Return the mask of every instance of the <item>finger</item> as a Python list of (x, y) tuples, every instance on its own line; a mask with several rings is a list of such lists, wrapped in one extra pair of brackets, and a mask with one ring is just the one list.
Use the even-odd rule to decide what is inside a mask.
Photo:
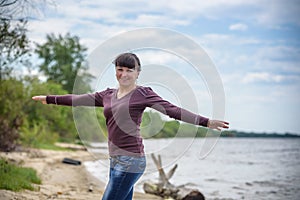
[(31, 98), (34, 100), (37, 101), (46, 101), (46, 100), (45, 96), (35, 96)]
[(33, 96), (32, 99), (35, 100), (44, 100), (46, 98), (43, 96)]
[(32, 99), (35, 100), (39, 100), (39, 96), (33, 96)]
[(229, 126), (225, 124), (221, 127), (225, 128), (229, 128)]
[(219, 122), (223, 124), (229, 125), (229, 122), (223, 121), (220, 120)]

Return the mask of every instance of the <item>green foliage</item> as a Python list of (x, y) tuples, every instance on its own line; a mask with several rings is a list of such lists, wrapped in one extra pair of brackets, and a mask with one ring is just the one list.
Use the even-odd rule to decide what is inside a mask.
[(23, 102), (24, 103), (26, 99), (26, 92), (23, 84), (22, 81), (12, 78), (9, 79), (0, 81), (0, 110), (1, 115), (9, 119), (15, 118), (15, 116), (20, 114), (20, 112), (24, 106)]
[(30, 132), (36, 132), (43, 131), (40, 133), (40, 137), (36, 137), (36, 139), (41, 139), (37, 143), (44, 143), (43, 140), (48, 141), (48, 144), (52, 144), (54, 142), (58, 139), (57, 135), (59, 135), (59, 139), (62, 141), (72, 142), (77, 138), (77, 133), (75, 125), (73, 120), (72, 107), (59, 106), (53, 105), (44, 105), (38, 102), (31, 100), (32, 96), (43, 94), (47, 95), (52, 94), (56, 94), (58, 95), (67, 93), (67, 91), (63, 90), (61, 85), (55, 83), (47, 82), (41, 82), (36, 78), (27, 78), (26, 85), (28, 85), (27, 90), (29, 94), (28, 98), (30, 100), (24, 110), (27, 116), (26, 121), (22, 130), (22, 135), (30, 134)]
[(78, 137), (75, 125), (73, 119), (72, 108), (70, 107), (57, 106), (53, 105), (44, 105), (39, 102), (36, 102), (31, 99), (32, 96), (42, 94), (66, 94), (67, 92), (62, 89), (60, 85), (53, 83), (42, 83), (36, 78), (27, 78), (22, 81), (11, 78), (11, 79), (0, 81), (0, 150), (5, 151), (12, 151), (17, 145), (19, 141), (27, 146), (36, 147), (41, 144), (52, 144), (58, 140), (63, 141), (74, 142)]
[[(42, 72), (47, 76), (48, 80), (46, 83), (39, 81), (37, 77), (17, 77), (20, 79), (12, 78), (12, 72), (15, 66), (21, 67), (29, 65), (28, 57), (31, 50), (29, 44), (26, 27), (27, 22), (25, 18), (28, 13), (23, 13), (24, 10), (29, 10), (34, 9), (34, 6), (26, 1), (7, 1), (5, 0), (0, 2), (0, 103), (0, 151), (13, 151), (20, 141), (27, 146), (37, 147), (40, 146), (50, 146), (58, 140), (68, 142), (74, 142), (78, 137), (73, 118), (72, 107), (67, 107), (50, 105), (46, 106), (32, 100), (31, 97), (36, 95), (61, 94), (72, 93), (74, 83), (77, 82), (76, 92), (86, 92), (90, 90), (89, 82), (92, 76), (87, 73), (86, 52), (88, 50), (79, 43), (79, 37), (68, 35), (55, 37), (53, 34), (47, 35), (47, 42), (41, 45), (37, 45), (36, 53), (44, 61), (39, 67)], [(16, 15), (23, 16), (16, 20)], [(102, 125), (103, 128), (103, 120), (100, 120)]]
[(41, 184), (41, 181), (37, 174), (35, 170), (30, 168), (25, 168), (19, 167), (13, 164), (11, 164), (7, 161), (3, 159), (0, 159), (0, 189), (3, 189), (15, 191), (19, 191), (23, 189), (34, 190), (34, 186), (31, 184)]
[[(87, 73), (88, 66), (86, 60), (86, 53), (87, 49), (81, 45), (77, 36), (71, 36), (68, 32), (65, 36), (59, 35), (57, 37), (53, 34), (48, 34), (46, 37), (47, 41), (42, 45), (37, 44), (36, 52), (39, 58), (43, 60), (42, 64), (39, 67), (40, 71), (46, 75), (48, 81), (51, 81), (60, 84), (64, 90), (68, 91), (68, 93), (83, 93), (90, 90), (89, 82), (93, 76)], [(73, 91), (74, 85), (76, 81), (76, 86), (75, 91)]]
[(145, 138), (152, 138), (161, 137), (160, 131), (163, 129), (164, 125), (165, 122), (162, 120), (160, 114), (156, 112), (148, 111), (150, 112), (145, 112), (143, 115), (141, 126), (141, 135)]
[(104, 135), (105, 138), (109, 137), (108, 136), (108, 132), (106, 124), (106, 119), (103, 112), (103, 108), (97, 108), (96, 111), (98, 121), (100, 128), (102, 132), (102, 140)]
[(197, 133), (197, 137), (203, 137), (210, 136), (208, 135), (210, 131), (209, 130), (208, 128), (204, 127), (198, 127)]
[(59, 135), (48, 130), (49, 128), (45, 126), (48, 124), (44, 123), (38, 124), (34, 121), (33, 127), (30, 127), (28, 121), (25, 122), (21, 130), (21, 136), (20, 138), (22, 145), (30, 147), (33, 147), (38, 148), (42, 146), (40, 145), (47, 145), (54, 144), (59, 139)]
[(26, 92), (22, 82), (15, 79), (11, 78), (6, 80), (0, 80), (0, 150), (5, 151), (9, 151), (14, 150), (17, 144), (17, 140), (19, 136), (18, 132), (22, 124), (24, 116), (23, 108), (24, 108), (28, 100), (26, 96)]
[(166, 138), (175, 137), (178, 133), (178, 129), (180, 125), (181, 124), (177, 121), (173, 120), (171, 121), (164, 121), (164, 125), (162, 129), (159, 132), (154, 138)]
[(195, 137), (197, 136), (198, 128), (197, 126), (190, 124), (184, 123), (180, 123), (180, 128), (179, 126), (178, 132), (176, 136), (179, 137)]
[(107, 131), (105, 121), (105, 119), (103, 115), (103, 108), (85, 107), (74, 107), (73, 110), (74, 118), (76, 122), (76, 127), (81, 140), (86, 144), (88, 144), (92, 142), (102, 142), (106, 140), (107, 136)]
[(143, 138), (147, 139), (148, 138), (161, 138), (182, 137), (205, 137), (207, 134), (207, 128), (197, 126), (190, 124), (180, 122), (175, 120), (171, 120), (167, 121), (163, 120), (158, 112), (154, 112), (150, 111), (144, 113), (143, 116), (141, 126), (141, 133), (143, 137)]

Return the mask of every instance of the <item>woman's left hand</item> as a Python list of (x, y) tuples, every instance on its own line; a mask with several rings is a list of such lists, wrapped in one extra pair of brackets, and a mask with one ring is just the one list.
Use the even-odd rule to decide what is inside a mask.
[(208, 128), (217, 130), (221, 131), (222, 129), (223, 128), (228, 129), (229, 127), (229, 123), (224, 121), (218, 120), (209, 120), (207, 126)]

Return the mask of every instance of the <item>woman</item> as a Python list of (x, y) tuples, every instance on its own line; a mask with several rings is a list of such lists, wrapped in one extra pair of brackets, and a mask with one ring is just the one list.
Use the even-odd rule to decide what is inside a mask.
[(107, 89), (103, 91), (92, 94), (74, 95), (60, 95), (34, 96), (33, 100), (41, 101), (44, 104), (51, 104), (71, 106), (99, 106), (104, 107), (104, 114), (106, 118), (106, 123), (108, 130), (108, 141), (110, 160), (110, 166), (109, 181), (103, 196), (103, 200), (128, 200), (132, 199), (134, 185), (143, 173), (146, 166), (143, 143), (140, 134), (140, 125), (143, 112), (146, 107), (151, 107), (175, 119), (183, 121), (192, 124), (204, 126), (212, 129), (221, 130), (221, 128), (228, 128), (229, 123), (218, 120), (211, 120), (202, 116), (194, 114), (186, 110), (176, 106), (163, 99), (158, 95), (149, 87), (145, 87), (136, 85), (136, 81), (141, 70), (139, 58), (134, 53), (123, 53), (114, 60), (116, 75), (119, 85), (118, 89)]

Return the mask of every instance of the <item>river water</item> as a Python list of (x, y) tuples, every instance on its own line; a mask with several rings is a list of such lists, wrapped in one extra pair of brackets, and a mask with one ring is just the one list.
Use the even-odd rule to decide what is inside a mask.
[[(207, 199), (247, 199), (300, 200), (300, 139), (250, 138), (221, 138), (216, 141), (215, 139), (173, 138), (171, 139), (150, 139), (144, 140), (146, 155), (147, 153), (147, 168), (145, 173), (136, 185), (135, 191), (143, 191), (142, 186), (144, 182), (150, 180), (156, 182), (158, 178), (158, 173), (151, 158), (150, 154), (161, 155), (163, 167), (166, 172), (172, 168), (174, 164), (178, 164), (175, 174), (170, 180), (171, 184), (178, 185), (187, 184), (188, 187), (195, 188), (201, 191)], [(105, 183), (108, 179), (108, 159), (91, 162), (84, 162), (86, 168), (96, 177)], [(212, 150), (208, 155), (204, 156), (200, 153), (204, 148), (211, 148)], [(104, 154), (107, 150), (100, 149)]]

